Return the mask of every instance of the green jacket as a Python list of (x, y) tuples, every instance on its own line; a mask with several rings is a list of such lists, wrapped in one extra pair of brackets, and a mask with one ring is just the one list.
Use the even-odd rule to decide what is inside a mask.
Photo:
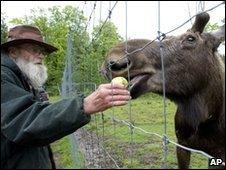
[(90, 120), (90, 116), (83, 113), (83, 103), (84, 95), (79, 94), (73, 98), (64, 99), (53, 104), (47, 101), (41, 101), (39, 97), (31, 90), (29, 85), (26, 80), (26, 78), (15, 63), (7, 56), (3, 53), (1, 53), (1, 168), (8, 169), (29, 169), (49, 169), (54, 167), (52, 160), (51, 150), (49, 144), (63, 137), (72, 133), (89, 122)]

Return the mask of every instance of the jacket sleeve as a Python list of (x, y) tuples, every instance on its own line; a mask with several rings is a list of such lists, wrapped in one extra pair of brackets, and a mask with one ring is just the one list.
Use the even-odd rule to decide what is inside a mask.
[(6, 76), (2, 76), (1, 79), (1, 133), (9, 140), (17, 144), (30, 146), (31, 145), (40, 146), (44, 146), (53, 142), (67, 135), (72, 133), (79, 128), (83, 126), (89, 122), (91, 117), (83, 112), (83, 104), (84, 96), (81, 94), (79, 94), (73, 98), (64, 99), (58, 102), (52, 104), (48, 102), (41, 102), (35, 99), (35, 96), (31, 93), (25, 90), (20, 86), (19, 86), (10, 78)]

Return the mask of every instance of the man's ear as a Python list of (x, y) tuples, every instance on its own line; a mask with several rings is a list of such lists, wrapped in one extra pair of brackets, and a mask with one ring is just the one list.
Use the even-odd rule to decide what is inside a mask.
[(18, 48), (14, 47), (10, 47), (8, 48), (9, 56), (12, 57), (14, 59), (15, 59), (19, 56), (17, 56), (18, 52)]

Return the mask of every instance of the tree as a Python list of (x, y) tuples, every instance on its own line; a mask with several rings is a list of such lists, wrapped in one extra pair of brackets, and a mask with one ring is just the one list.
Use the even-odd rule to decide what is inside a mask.
[(218, 23), (212, 23), (214, 24), (208, 23), (205, 28), (205, 32), (210, 32), (218, 29), (219, 27)]
[(89, 72), (88, 76), (87, 74), (85, 79), (91, 82), (96, 82), (94, 83), (98, 84), (101, 82), (105, 81), (103, 77), (100, 73), (100, 69), (105, 57), (107, 53), (110, 49), (124, 39), (118, 34), (117, 29), (113, 23), (111, 22), (107, 22), (105, 23), (101, 22), (100, 24), (95, 27), (92, 33), (92, 38), (87, 49), (89, 55), (90, 56), (85, 59), (84, 64), (85, 72)]
[(6, 42), (7, 38), (7, 32), (8, 28), (5, 22), (5, 17), (3, 13), (1, 13), (1, 44), (5, 42)]
[[(219, 27), (218, 23), (212, 23), (214, 24), (208, 23), (206, 27), (205, 28), (206, 33), (207, 32), (211, 32), (217, 30)], [(223, 54), (222, 53), (222, 52), (218, 54), (218, 56), (222, 58), (225, 63), (225, 54), (224, 54), (226, 52), (223, 52)], [(225, 41), (222, 43), (221, 44), (218, 48), (220, 50), (225, 49)], [(222, 19), (222, 23), (226, 24), (225, 23), (225, 19), (226, 18)]]
[[(207, 32), (210, 32), (218, 29), (219, 27), (219, 23), (209, 23), (205, 26), (205, 30), (203, 31)], [(225, 18), (220, 21), (223, 23), (225, 23)]]

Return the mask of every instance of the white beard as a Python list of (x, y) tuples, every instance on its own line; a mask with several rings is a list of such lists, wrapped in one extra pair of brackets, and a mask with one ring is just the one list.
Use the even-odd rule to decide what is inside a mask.
[(47, 72), (47, 67), (44, 65), (39, 64), (35, 64), (35, 61), (29, 61), (22, 59), (24, 58), (19, 57), (15, 60), (14, 60), (15, 62), (24, 74), (30, 79), (32, 85), (36, 90), (39, 86), (40, 88), (46, 81), (48, 77)]

